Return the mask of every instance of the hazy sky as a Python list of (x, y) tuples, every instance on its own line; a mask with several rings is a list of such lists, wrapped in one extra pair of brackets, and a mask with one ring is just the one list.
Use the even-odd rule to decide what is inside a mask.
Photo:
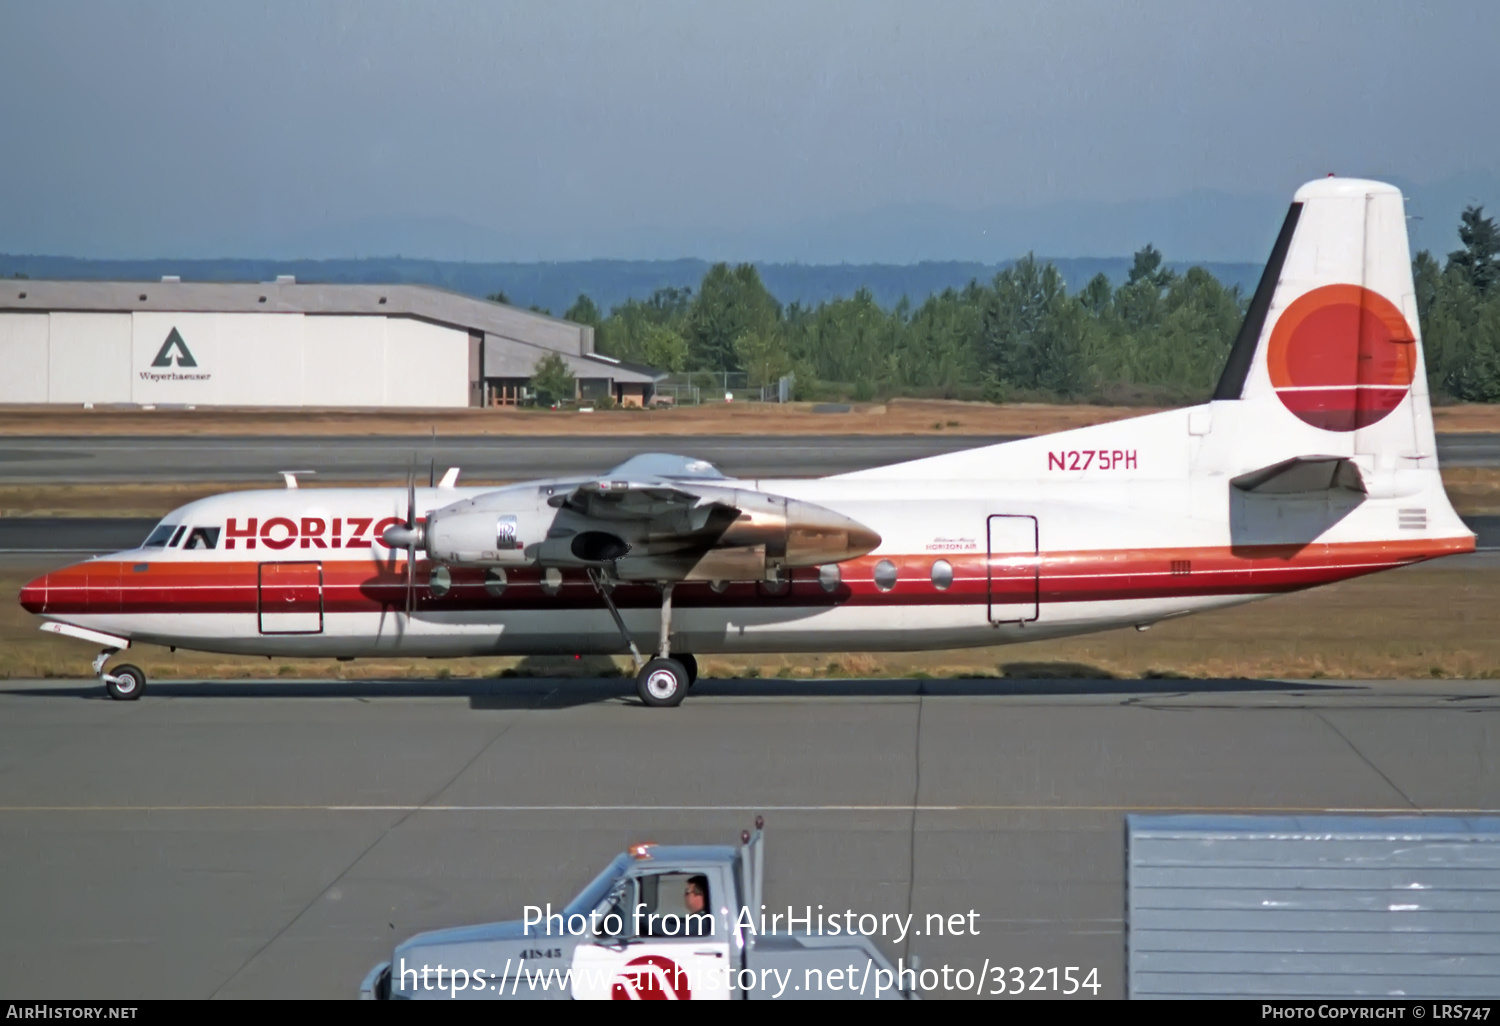
[[(939, 257), (950, 231), (954, 256), (970, 256), (965, 221), (1011, 225), (986, 242), (996, 254), (1113, 255), (1121, 245), (1108, 233), (1045, 237), (1048, 217), (1006, 221), (1006, 212), (1082, 208), (1127, 216), (1199, 192), (1197, 211), (1223, 203), (1227, 227), (1182, 257), (1260, 259), (1292, 189), (1326, 172), (1398, 179), (1419, 201), (1425, 188), (1450, 206), (1461, 193), (1500, 209), (1499, 4), (1492, 2), (1084, 3), (918, 2), (455, 2), (0, 2), (0, 251), (96, 256), (323, 256), (379, 253), (493, 259), (665, 256), (859, 259), (863, 226), (877, 223), (906, 259)], [(1266, 210), (1272, 223), (1250, 232), (1230, 213)]]

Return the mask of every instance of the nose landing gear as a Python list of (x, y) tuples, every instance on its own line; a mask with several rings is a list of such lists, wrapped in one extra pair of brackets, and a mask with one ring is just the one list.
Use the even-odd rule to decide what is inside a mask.
[(112, 699), (123, 701), (137, 700), (146, 689), (146, 675), (137, 666), (122, 663), (109, 672), (104, 671), (104, 663), (119, 650), (107, 647), (94, 659), (93, 668), (95, 674), (105, 685), (106, 692)]

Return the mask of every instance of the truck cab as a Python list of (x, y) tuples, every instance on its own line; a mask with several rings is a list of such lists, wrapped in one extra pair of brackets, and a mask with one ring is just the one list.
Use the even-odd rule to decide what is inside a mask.
[[(763, 871), (763, 835), (758, 821), (755, 833), (744, 832), (740, 846), (663, 846), (639, 843), (615, 858), (566, 906), (526, 906), (521, 920), (421, 933), (397, 946), (390, 961), (375, 966), (361, 984), (362, 999), (672, 999), (715, 1000), (814, 995), (764, 981), (802, 981), (805, 973), (841, 970), (853, 962), (895, 978), (889, 962), (867, 937), (824, 937), (801, 932), (759, 933)], [(886, 997), (904, 996), (887, 988)]]

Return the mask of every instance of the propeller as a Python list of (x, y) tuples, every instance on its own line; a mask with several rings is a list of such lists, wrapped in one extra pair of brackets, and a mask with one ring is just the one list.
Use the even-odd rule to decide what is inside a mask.
[(401, 548), (407, 550), (407, 572), (405, 606), (408, 617), (412, 613), (414, 605), (416, 549), (425, 543), (425, 531), (415, 523), (415, 456), (413, 455), (408, 474), (406, 512), (405, 523), (391, 526), (383, 532), (382, 540), (389, 549)]
[(415, 573), (417, 534), (414, 515), (414, 465), (408, 475), (406, 530), (408, 538), (407, 556), (406, 614), (410, 617), (414, 604)]

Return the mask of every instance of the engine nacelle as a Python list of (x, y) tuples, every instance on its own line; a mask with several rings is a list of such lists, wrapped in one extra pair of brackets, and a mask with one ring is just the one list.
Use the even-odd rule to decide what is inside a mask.
[(433, 511), (428, 515), (424, 534), (425, 548), (430, 559), (449, 565), (483, 567), (519, 567), (533, 565), (535, 549), (546, 537), (558, 512), (547, 505), (551, 490), (532, 485), (501, 489)]
[(429, 513), (420, 542), (431, 559), (449, 565), (477, 567), (546, 567), (577, 568), (609, 565), (621, 580), (763, 580), (776, 578), (783, 569), (835, 563), (863, 555), (880, 545), (879, 535), (845, 516), (815, 504), (756, 491), (696, 481), (687, 486), (697, 503), (647, 497), (644, 506), (618, 507), (612, 497), (620, 493), (601, 484), (562, 506), (562, 497), (572, 495), (580, 482), (521, 485), (497, 490)]

